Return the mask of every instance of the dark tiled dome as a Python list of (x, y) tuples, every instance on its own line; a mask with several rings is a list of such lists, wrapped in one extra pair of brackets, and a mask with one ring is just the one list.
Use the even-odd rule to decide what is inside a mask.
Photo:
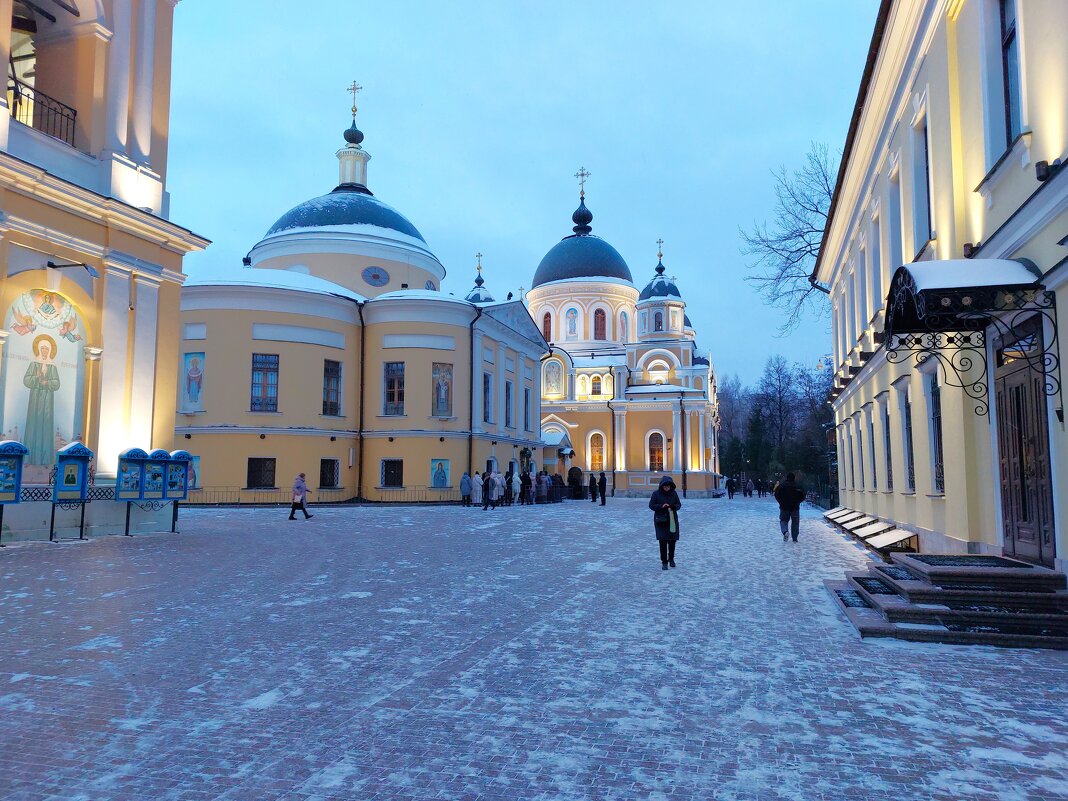
[(592, 213), (586, 208), (583, 197), (573, 216), (574, 234), (563, 239), (543, 257), (534, 275), (532, 288), (550, 282), (580, 278), (611, 278), (633, 283), (632, 275), (623, 257), (607, 242), (591, 233)]
[(325, 195), (305, 201), (287, 212), (275, 222), (267, 233), (267, 237), (290, 229), (353, 225), (370, 225), (393, 230), (424, 242), (424, 238), (408, 219), (391, 207), (374, 197), (365, 187), (354, 185), (342, 185)]
[(664, 276), (665, 269), (661, 261), (656, 268), (656, 275), (642, 291), (639, 296), (639, 302), (660, 297), (676, 297), (681, 299), (681, 295), (677, 287), (674, 282)]

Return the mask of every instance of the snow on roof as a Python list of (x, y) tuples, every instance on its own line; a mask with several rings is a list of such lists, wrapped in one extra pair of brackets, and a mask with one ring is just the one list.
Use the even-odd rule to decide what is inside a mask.
[(263, 268), (242, 267), (208, 271), (191, 270), (185, 283), (185, 287), (212, 286), (253, 286), (334, 295), (357, 301), (364, 301), (364, 297), (347, 288), (321, 278), (294, 271)]
[(688, 392), (701, 394), (703, 390), (671, 384), (666, 384), (648, 385), (631, 385), (626, 387), (626, 394), (658, 394)]
[(375, 297), (372, 301), (393, 300), (429, 300), (456, 303), (467, 306), (473, 306), (474, 304), (468, 301), (442, 292), (419, 289), (402, 289), (389, 292)]
[(1020, 261), (1003, 259), (952, 259), (910, 263), (901, 268), (907, 270), (915, 282), (917, 292), (932, 289), (944, 289), (1009, 285), (1026, 285), (1035, 283), (1042, 275)]

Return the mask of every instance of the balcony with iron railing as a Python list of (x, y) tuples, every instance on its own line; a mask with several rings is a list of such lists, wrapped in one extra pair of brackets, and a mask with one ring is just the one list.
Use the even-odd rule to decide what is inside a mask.
[(75, 144), (77, 110), (53, 98), (19, 79), (9, 76), (7, 86), (7, 99), (11, 117), (24, 125), (56, 139), (73, 148)]

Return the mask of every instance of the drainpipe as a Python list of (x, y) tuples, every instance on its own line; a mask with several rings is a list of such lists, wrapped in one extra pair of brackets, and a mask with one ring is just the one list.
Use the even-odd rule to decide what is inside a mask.
[(358, 420), (357, 465), (358, 476), (357, 483), (357, 501), (361, 503), (363, 499), (362, 492), (364, 473), (363, 466), (364, 440), (363, 431), (364, 427), (365, 381), (366, 330), (363, 313), (366, 302), (356, 302), (360, 323), (360, 351)]
[[(614, 414), (612, 407), (612, 399), (608, 399), (607, 404), (610, 413), (611, 427), (611, 451), (610, 449), (611, 458), (612, 492), (610, 492), (614, 498), (615, 490), (615, 457), (616, 431), (615, 429)], [(615, 392), (616, 382), (614, 378), (613, 383), (613, 392)]]
[(682, 478), (683, 498), (687, 498), (687, 481), (688, 441), (685, 412), (683, 400), (680, 394), (680, 432), (682, 439)]
[(475, 392), (478, 391), (476, 379), (476, 366), (474, 362), (474, 333), (475, 325), (482, 315), (482, 307), (476, 307), (476, 315), (469, 325), (469, 361), (471, 373), (470, 381), (471, 385), (471, 390), (469, 394), (469, 421), (468, 444), (468, 475), (473, 479), (473, 438), (474, 404)]

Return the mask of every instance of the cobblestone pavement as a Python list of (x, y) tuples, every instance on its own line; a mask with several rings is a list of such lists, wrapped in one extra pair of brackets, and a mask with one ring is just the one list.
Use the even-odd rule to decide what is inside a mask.
[(820, 582), (864, 565), (867, 555), (805, 511), (800, 544), (782, 543), (770, 501), (740, 499), (686, 502), (676, 571), (661, 572), (645, 502), (619, 499), (603, 509), (587, 502), (489, 512), (456, 508), (321, 508), (312, 521), (287, 522), (284, 509), (185, 510), (180, 533), (9, 547), (0, 554), (0, 798), (11, 801), (407, 799), (720, 799), (894, 799), (1068, 799), (1068, 657), (1066, 653), (861, 641), (835, 608)]

